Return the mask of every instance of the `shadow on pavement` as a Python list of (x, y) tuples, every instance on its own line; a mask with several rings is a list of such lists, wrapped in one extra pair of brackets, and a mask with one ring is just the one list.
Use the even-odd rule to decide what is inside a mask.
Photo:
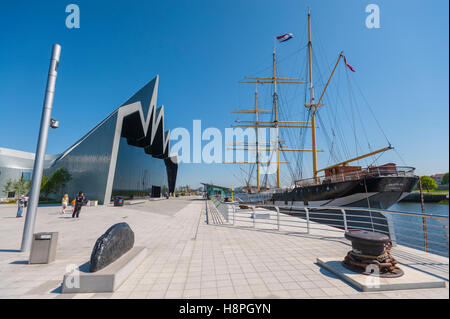
[(12, 252), (10, 253), (16, 252), (20, 252), (20, 250), (16, 249), (0, 249), (0, 253), (3, 252)]
[(62, 292), (62, 283), (61, 285), (49, 292), (52, 293), (61, 294)]
[(29, 264), (28, 260), (17, 260), (19, 261), (14, 261), (9, 264), (18, 264), (20, 265), (25, 264)]

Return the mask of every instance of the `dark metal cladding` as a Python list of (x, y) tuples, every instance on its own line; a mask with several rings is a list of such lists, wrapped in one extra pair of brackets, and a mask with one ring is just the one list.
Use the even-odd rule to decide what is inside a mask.
[(104, 268), (118, 259), (133, 247), (134, 243), (134, 233), (126, 222), (118, 223), (112, 226), (100, 237), (97, 240), (92, 251), (90, 261), (90, 272), (95, 272)]
[(305, 202), (314, 201), (329, 200), (345, 196), (354, 192), (354, 190), (357, 186), (359, 181), (345, 181), (347, 182), (326, 183), (326, 184), (297, 187), (292, 190), (293, 191), (282, 193), (277, 193), (273, 194), (273, 200), (278, 201), (307, 201)]
[(168, 184), (169, 192), (173, 193), (175, 190), (178, 166), (177, 157), (175, 156), (173, 157), (169, 157), (164, 159), (164, 162), (166, 166), (168, 180)]
[[(315, 201), (332, 200), (341, 197), (347, 196), (358, 193), (370, 193), (374, 192), (381, 193), (390, 193), (394, 192), (399, 194), (399, 195), (405, 192), (411, 192), (418, 180), (418, 177), (386, 177), (369, 177), (364, 180), (364, 177), (358, 180), (341, 182), (325, 183), (319, 185), (315, 185), (299, 187), (294, 188), (291, 192), (280, 193), (276, 193), (272, 196), (274, 201), (307, 201), (305, 202)], [(389, 206), (396, 202), (395, 200)]]

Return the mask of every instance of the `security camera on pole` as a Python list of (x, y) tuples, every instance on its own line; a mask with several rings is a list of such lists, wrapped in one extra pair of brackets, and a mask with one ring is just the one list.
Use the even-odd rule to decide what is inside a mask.
[(57, 120), (51, 119), (51, 112), (53, 103), (57, 73), (61, 49), (61, 45), (55, 44), (53, 46), (49, 69), (45, 96), (42, 115), (39, 135), (34, 164), (32, 176), (32, 183), (30, 193), (30, 197), (26, 215), (21, 246), (21, 251), (24, 252), (29, 250), (31, 246), (31, 242), (34, 230), (36, 216), (43, 170), (49, 127), (56, 128), (60, 125)]

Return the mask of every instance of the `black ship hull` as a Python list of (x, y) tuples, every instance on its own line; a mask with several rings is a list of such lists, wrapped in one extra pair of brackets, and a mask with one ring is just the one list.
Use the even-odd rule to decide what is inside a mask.
[[(297, 187), (290, 191), (273, 193), (265, 199), (264, 203), (280, 206), (280, 212), (306, 219), (306, 212), (302, 207), (309, 206), (309, 220), (341, 228), (345, 227), (343, 212), (335, 209), (326, 209), (327, 206), (340, 207), (357, 207), (377, 209), (387, 209), (410, 193), (418, 181), (418, 176), (378, 176), (366, 177), (360, 179), (316, 185)], [(378, 212), (371, 212), (364, 210), (346, 210), (347, 228), (363, 229), (377, 231), (389, 234), (392, 226), (388, 216)], [(319, 209), (313, 207), (321, 207)]]

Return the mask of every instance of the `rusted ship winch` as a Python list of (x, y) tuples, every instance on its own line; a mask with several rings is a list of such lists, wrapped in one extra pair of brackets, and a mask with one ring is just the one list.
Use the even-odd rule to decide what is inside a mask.
[[(345, 232), (345, 238), (352, 242), (352, 250), (349, 251), (342, 264), (347, 268), (353, 271), (367, 275), (377, 275), (380, 277), (387, 277), (391, 278), (395, 277), (399, 277), (403, 275), (403, 271), (397, 266), (398, 263), (391, 254), (392, 245), (389, 237), (383, 234), (374, 232), (356, 230)], [(375, 271), (378, 267), (378, 272)]]

